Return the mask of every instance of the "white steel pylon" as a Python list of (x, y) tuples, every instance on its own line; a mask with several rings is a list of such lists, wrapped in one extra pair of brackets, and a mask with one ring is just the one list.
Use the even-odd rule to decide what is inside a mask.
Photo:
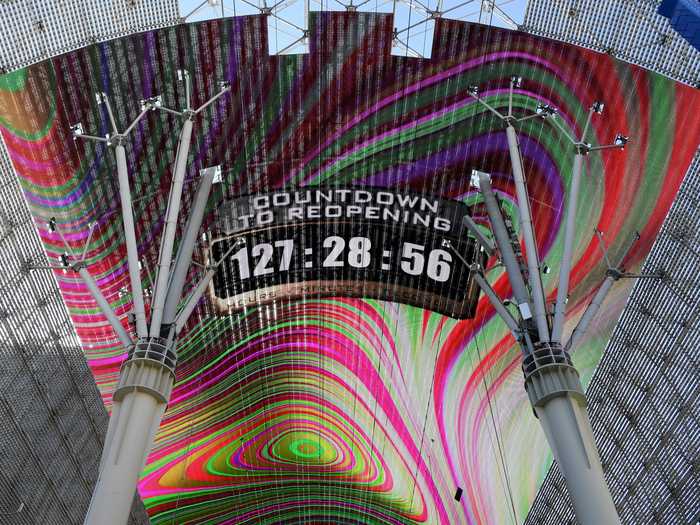
[[(587, 403), (578, 373), (568, 353), (572, 343), (578, 340), (602, 302), (614, 281), (622, 277), (636, 277), (618, 268), (609, 268), (606, 279), (591, 303), (566, 346), (561, 343), (573, 251), (576, 211), (584, 156), (593, 151), (611, 148), (623, 149), (629, 138), (618, 133), (613, 144), (594, 146), (585, 142), (593, 114), (603, 112), (603, 103), (596, 102), (591, 107), (580, 139), (573, 138), (556, 118), (556, 109), (539, 103), (536, 112), (517, 118), (513, 114), (513, 92), (521, 85), (522, 77), (511, 77), (507, 114), (503, 114), (480, 95), (478, 87), (470, 86), (470, 95), (504, 123), (515, 185), (521, 229), (526, 251), (525, 255), (519, 254), (519, 241), (507, 227), (487, 173), (474, 172), (472, 178), (478, 186), (483, 197), (493, 236), (493, 241), (484, 235), (469, 217), (464, 225), (489, 254), (497, 249), (510, 281), (519, 312), (514, 316), (489, 284), (479, 264), (470, 265), (448, 240), (443, 241), (473, 273), (475, 280), (513, 334), (522, 351), (526, 391), (536, 416), (539, 420), (567, 486), (579, 522), (583, 525), (618, 525), (620, 521), (606, 483), (587, 411)], [(549, 315), (541, 280), (542, 266), (538, 258), (529, 200), (515, 124), (533, 118), (548, 119), (570, 141), (575, 151), (571, 184), (566, 210), (563, 253), (554, 316)]]
[[(85, 521), (86, 525), (123, 525), (127, 523), (140, 475), (169, 400), (175, 377), (177, 337), (225, 256), (208, 269), (201, 281), (194, 288), (184, 306), (178, 310), (194, 248), (217, 167), (202, 170), (194, 200), (174, 264), (171, 264), (194, 120), (207, 107), (231, 90), (229, 83), (221, 83), (219, 92), (197, 109), (191, 109), (191, 87), (188, 72), (179, 70), (178, 79), (185, 83), (186, 107), (180, 111), (164, 107), (160, 97), (152, 97), (141, 101), (141, 113), (123, 132), (119, 132), (109, 101), (104, 93), (97, 94), (97, 101), (106, 107), (112, 131), (106, 138), (85, 134), (80, 123), (71, 126), (74, 138), (101, 142), (115, 149), (129, 275), (134, 308), (137, 340), (133, 340), (109, 305), (87, 268), (84, 257), (77, 258), (63, 238), (66, 248), (60, 268), (71, 269), (78, 273), (129, 354), (122, 366), (118, 383), (113, 395), (112, 410), (100, 464), (98, 478)], [(156, 110), (167, 112), (183, 119), (175, 161), (149, 321), (146, 316), (139, 266), (125, 145), (129, 134), (147, 113)], [(62, 235), (53, 217), (49, 223), (52, 230)]]

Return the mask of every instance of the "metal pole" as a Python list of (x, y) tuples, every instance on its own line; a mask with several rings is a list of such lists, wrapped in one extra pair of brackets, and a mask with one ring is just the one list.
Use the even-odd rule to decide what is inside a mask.
[(565, 319), (566, 305), (568, 297), (568, 290), (573, 254), (573, 244), (575, 233), (575, 222), (577, 209), (577, 205), (583, 162), (583, 155), (579, 152), (577, 152), (574, 159), (573, 171), (571, 187), (568, 202), (564, 236), (564, 245), (559, 277), (559, 281), (555, 306), (551, 340), (560, 343), (562, 337), (563, 327)]
[(192, 131), (192, 115), (185, 119), (179, 144), (174, 175), (168, 203), (165, 229), (159, 259), (154, 300), (152, 308), (150, 330), (150, 337), (159, 337), (165, 300), (167, 292), (174, 241), (177, 227), (177, 217), (178, 217)]
[(520, 213), (521, 224), (527, 253), (527, 262), (530, 285), (533, 297), (534, 315), (540, 341), (549, 341), (549, 329), (547, 320), (544, 296), (540, 275), (538, 258), (529, 204), (529, 200), (525, 184), (523, 171), (515, 129), (509, 124), (506, 129), (508, 143)]
[(221, 258), (208, 268), (204, 276), (199, 282), (195, 288), (191, 293), (185, 305), (179, 313), (175, 316), (173, 324), (175, 325), (175, 335), (179, 334), (191, 314), (214, 276), (218, 268), (227, 258), (232, 251), (246, 243), (242, 238), (237, 239), (221, 257)]
[(515, 337), (516, 341), (520, 340), (520, 329), (517, 322), (509, 312), (496, 293), (482, 274), (478, 272), (474, 272), (472, 275), (481, 289), (485, 294), (496, 311), (504, 321)]
[(550, 363), (548, 371), (546, 364), (533, 375), (542, 374), (539, 378), (526, 378), (526, 386), (535, 412), (541, 424), (560, 470), (565, 479), (567, 489), (574, 507), (577, 520), (581, 525), (619, 525), (620, 521), (605, 480), (586, 408), (586, 402), (577, 374), (572, 366), (567, 365), (553, 366)]
[(469, 215), (465, 215), (463, 219), (463, 223), (476, 239), (486, 252), (490, 256), (494, 255), (495, 251), (495, 247), (492, 241), (484, 235), (477, 225)]
[[(484, 173), (479, 175), (479, 184), (496, 241), (512, 287), (514, 296), (522, 313), (525, 307), (529, 313), (529, 298), (528, 294), (518, 261), (513, 250), (508, 232), (505, 225), (501, 212), (492, 189), (488, 175)], [(523, 315), (523, 318), (531, 318), (531, 315)]]
[(163, 318), (163, 328), (169, 327), (174, 321), (179, 301), (182, 293), (195, 246), (206, 208), (207, 201), (210, 193), (216, 170), (210, 168), (203, 171), (195, 196), (189, 219), (178, 252), (165, 298)]
[(210, 268), (205, 275), (199, 282), (195, 289), (194, 289), (185, 305), (179, 314), (174, 318), (175, 330), (175, 334), (177, 334), (181, 331), (190, 315), (191, 315), (216, 272), (216, 268)]
[(148, 332), (145, 313), (145, 307), (143, 299), (139, 265), (138, 249), (136, 240), (132, 207), (132, 203), (129, 184), (125, 149), (121, 142), (116, 145), (115, 151), (117, 163), (118, 179), (127, 254), (127, 259), (136, 324), (137, 337), (145, 337)]

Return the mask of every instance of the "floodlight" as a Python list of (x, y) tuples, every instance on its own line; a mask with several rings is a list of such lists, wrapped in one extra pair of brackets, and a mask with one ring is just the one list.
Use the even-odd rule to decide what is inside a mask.
[(149, 109), (154, 110), (162, 106), (162, 97), (159, 95), (143, 99), (140, 101), (142, 111)]
[(600, 114), (603, 112), (605, 106), (604, 102), (596, 101), (592, 104), (591, 108), (595, 113)]
[(220, 80), (218, 83), (220, 90), (222, 91), (231, 87), (231, 82), (227, 80)]
[(624, 135), (620, 133), (618, 133), (615, 137), (614, 141), (614, 145), (620, 147), (622, 150), (628, 142), (629, 141), (629, 137)]
[(476, 85), (470, 85), (468, 88), (468, 90), (469, 94), (475, 97), (478, 96), (479, 92), (479, 87)]
[(543, 263), (542, 269), (542, 273), (544, 274), (548, 274), (551, 272), (551, 268), (548, 265), (544, 264)]
[(70, 126), (70, 129), (74, 138), (80, 136), (84, 134), (84, 130), (81, 122), (75, 124)]
[(178, 69), (177, 72), (177, 80), (181, 82), (188, 76), (188, 74), (186, 70)]
[(47, 226), (50, 232), (55, 232), (56, 230), (56, 219), (55, 217), (51, 217), (47, 224)]
[(449, 248), (451, 247), (451, 243), (450, 241), (446, 239), (442, 239), (441, 244), (442, 247)]
[(557, 112), (556, 108), (553, 107), (548, 104), (538, 103), (536, 109), (536, 113), (544, 117), (551, 116), (555, 115)]
[(66, 267), (66, 268), (70, 266), (69, 256), (68, 253), (64, 253), (59, 256), (59, 259), (62, 266)]
[(522, 80), (523, 80), (521, 76), (512, 76), (511, 79), (511, 86), (516, 88), (520, 88), (522, 84)]
[(102, 92), (97, 92), (96, 94), (95, 92), (95, 97), (97, 104), (102, 104), (105, 100), (106, 95)]

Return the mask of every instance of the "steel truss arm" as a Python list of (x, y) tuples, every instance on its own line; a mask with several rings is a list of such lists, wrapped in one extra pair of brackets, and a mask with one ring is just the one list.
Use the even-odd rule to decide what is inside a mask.
[[(142, 101), (142, 111), (122, 134), (118, 133), (114, 116), (106, 96), (99, 93), (98, 102), (105, 105), (114, 134), (107, 139), (107, 144), (115, 147), (129, 270), (136, 321), (138, 340), (133, 344), (129, 341), (130, 350), (127, 359), (122, 365), (118, 385), (114, 392), (112, 411), (100, 465), (98, 480), (85, 521), (87, 525), (120, 525), (127, 520), (139, 476), (152, 445), (153, 440), (170, 397), (175, 375), (175, 339), (160, 337), (164, 310), (176, 309), (206, 205), (213, 174), (207, 176), (201, 181), (191, 217), (185, 232), (185, 241), (172, 275), (171, 262), (194, 118), (231, 89), (226, 83), (218, 93), (197, 109), (190, 108), (191, 90), (189, 75), (181, 70), (178, 75), (185, 81), (186, 109), (178, 111), (163, 107), (158, 96)], [(173, 180), (169, 197), (152, 308), (150, 328), (147, 324), (140, 273), (125, 147), (126, 138), (149, 110), (159, 110), (184, 118), (175, 161)], [(71, 265), (81, 276), (120, 339), (126, 345), (128, 335), (102, 296), (98, 286), (82, 263)], [(75, 138), (98, 140), (83, 133), (82, 125), (77, 124), (71, 127)], [(193, 307), (177, 316), (183, 326)]]
[(524, 319), (531, 318), (529, 305), (530, 301), (524, 279), (520, 269), (520, 265), (515, 255), (505, 223), (491, 186), (488, 174), (484, 173), (479, 173), (479, 184), (496, 242), (509, 278), (515, 299), (522, 314)]
[(186, 322), (201, 298), (204, 292), (213, 278), (218, 268), (226, 259), (231, 252), (244, 244), (244, 239), (238, 239), (232, 245), (222, 256), (219, 261), (217, 261), (211, 266), (207, 268), (207, 272), (194, 289), (180, 312), (176, 316), (174, 320), (175, 330), (176, 336), (184, 327)]

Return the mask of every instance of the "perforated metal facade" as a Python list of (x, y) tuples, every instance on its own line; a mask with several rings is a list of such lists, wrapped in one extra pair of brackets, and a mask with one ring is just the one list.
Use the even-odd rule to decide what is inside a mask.
[[(613, 498), (625, 524), (694, 524), (700, 521), (700, 188), (700, 155), (698, 153), (643, 268), (643, 274), (663, 273), (662, 279), (644, 279), (637, 282), (587, 392), (592, 423)], [(526, 520), (527, 525), (558, 525), (576, 522), (561, 474), (555, 464), (548, 474)]]
[(618, 58), (658, 72), (675, 79), (693, 85), (700, 83), (700, 53), (672, 28), (668, 19), (656, 13), (661, 0), (529, 0), (522, 30), (535, 34), (564, 41), (610, 54)]
[(0, 3), (0, 72), (6, 72), (94, 43), (138, 32), (174, 24), (180, 19), (177, 0), (6, 0)]

